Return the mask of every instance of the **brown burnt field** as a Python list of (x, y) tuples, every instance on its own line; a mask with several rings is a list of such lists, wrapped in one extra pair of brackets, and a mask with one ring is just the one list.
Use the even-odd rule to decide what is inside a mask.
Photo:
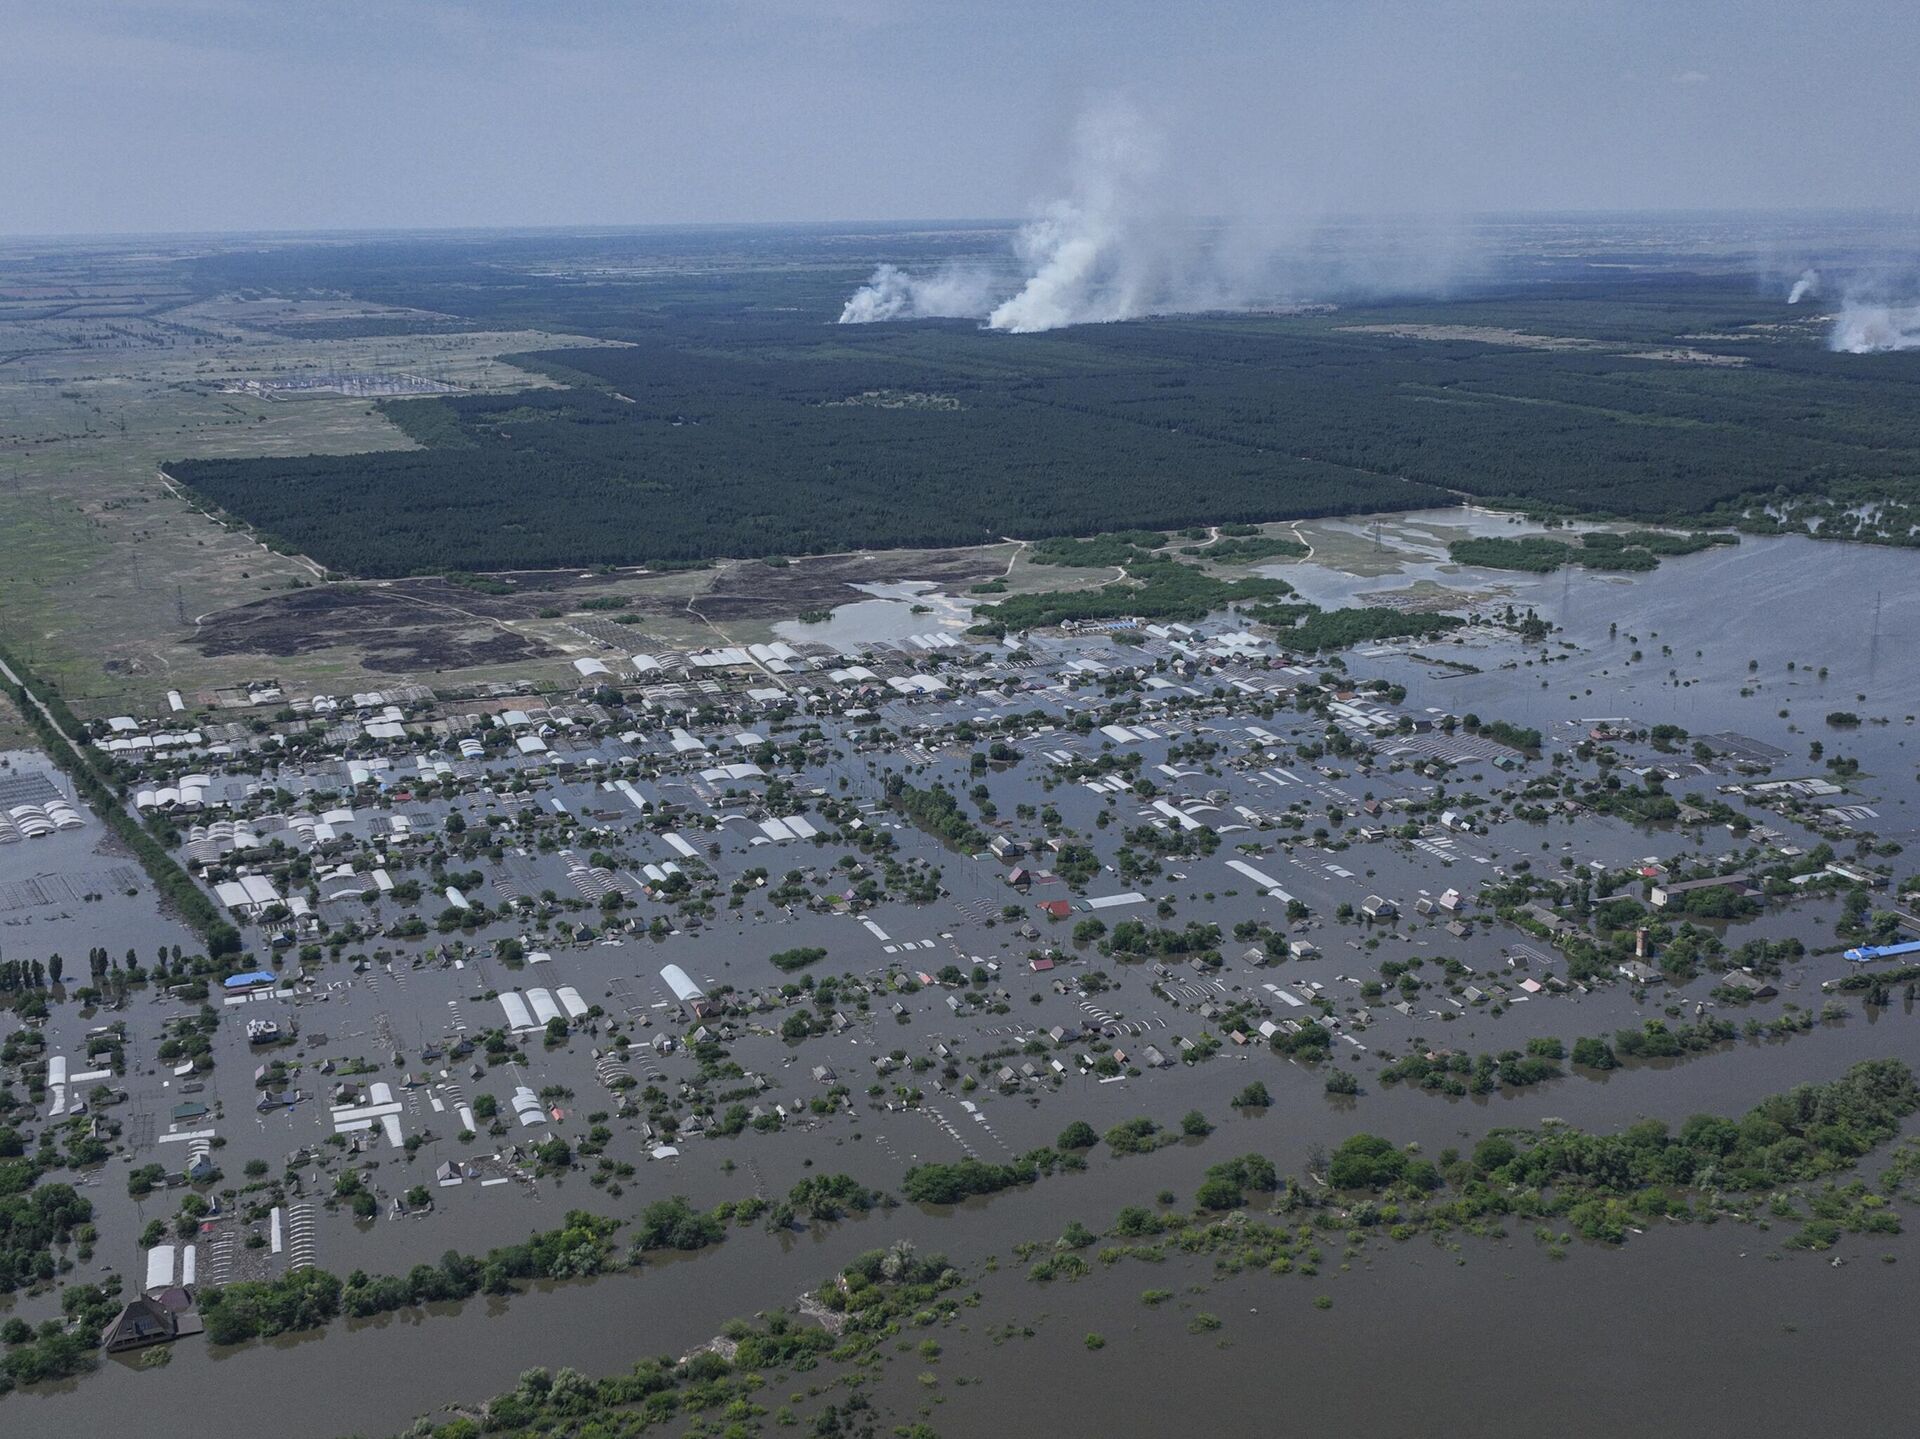
[(207, 657), (259, 654), (283, 658), (345, 648), (359, 653), (362, 668), (376, 673), (406, 673), (504, 664), (547, 657), (552, 651), (504, 624), (507, 616), (488, 612), (475, 600), (494, 600), (442, 581), (420, 581), (390, 586), (324, 585), (275, 595), (208, 616), (198, 628), (195, 644)]
[(192, 643), (207, 658), (256, 655), (283, 659), (332, 653), (351, 654), (368, 673), (413, 675), (560, 660), (577, 647), (581, 630), (605, 635), (614, 612), (637, 618), (630, 632), (637, 649), (651, 625), (720, 627), (771, 621), (860, 599), (854, 585), (919, 580), (958, 590), (1005, 572), (1006, 546), (971, 549), (846, 554), (798, 559), (781, 566), (758, 561), (726, 561), (709, 570), (650, 573), (513, 572), (479, 577), (479, 584), (437, 578), (316, 584), (274, 594), (204, 616)]

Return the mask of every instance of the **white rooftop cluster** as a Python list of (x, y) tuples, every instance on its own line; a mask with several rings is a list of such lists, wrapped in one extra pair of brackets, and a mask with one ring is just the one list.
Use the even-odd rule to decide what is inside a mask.
[(782, 641), (769, 644), (752, 644), (747, 647), (749, 655), (764, 668), (775, 674), (782, 674), (806, 668), (806, 661), (793, 647)]
[(202, 746), (204, 742), (203, 732), (196, 730), (161, 732), (150, 736), (141, 734), (117, 735), (101, 742), (99, 748), (116, 755), (147, 753)]
[(65, 799), (54, 799), (41, 804), (26, 803), (11, 807), (0, 820), (0, 843), (12, 843), (24, 838), (30, 839), (46, 837), (57, 831), (81, 828), (84, 822), (75, 807)]
[(812, 838), (819, 833), (818, 829), (802, 816), (773, 817), (756, 822), (766, 840), (779, 843), (795, 839)]
[(897, 692), (903, 695), (928, 695), (946, 692), (949, 687), (942, 681), (930, 675), (913, 674), (904, 676), (890, 676), (887, 681), (888, 685)]
[(187, 832), (186, 854), (195, 862), (205, 863), (234, 851), (256, 848), (264, 842), (252, 822), (221, 819), (205, 825), (194, 825)]
[(393, 888), (390, 878), (385, 885), (378, 884), (375, 876), (386, 878), (383, 871), (376, 871), (374, 875), (361, 876), (351, 865), (341, 865), (322, 874), (319, 879), (320, 897), (328, 901), (356, 898), (372, 892)]
[(524, 1127), (548, 1122), (548, 1117), (538, 1097), (530, 1087), (524, 1085), (516, 1087), (511, 1098), (511, 1103), (520, 1122)]
[(195, 809), (205, 806), (207, 792), (212, 786), (211, 776), (203, 773), (184, 775), (176, 785), (138, 789), (134, 801), (137, 809)]
[(218, 883), (215, 887), (216, 896), (223, 905), (232, 910), (247, 912), (257, 911), (284, 902), (270, 879), (261, 875), (246, 875), (235, 879)]

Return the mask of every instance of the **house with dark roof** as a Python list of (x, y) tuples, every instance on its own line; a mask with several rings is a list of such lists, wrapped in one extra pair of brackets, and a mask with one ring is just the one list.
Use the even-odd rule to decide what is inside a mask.
[(170, 1342), (179, 1336), (179, 1313), (156, 1298), (142, 1295), (129, 1302), (101, 1333), (101, 1347), (108, 1353), (121, 1352), (157, 1343)]

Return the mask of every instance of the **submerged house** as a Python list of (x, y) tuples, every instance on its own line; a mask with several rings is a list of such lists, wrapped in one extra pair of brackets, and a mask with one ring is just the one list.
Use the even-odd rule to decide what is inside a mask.
[(204, 1332), (204, 1322), (193, 1310), (189, 1290), (176, 1286), (156, 1290), (132, 1299), (102, 1331), (100, 1343), (106, 1353), (123, 1352)]

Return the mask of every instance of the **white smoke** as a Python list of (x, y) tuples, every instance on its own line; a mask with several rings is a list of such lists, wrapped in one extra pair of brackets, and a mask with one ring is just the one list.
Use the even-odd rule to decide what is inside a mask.
[(1860, 355), (1920, 349), (1920, 277), (1909, 264), (1885, 261), (1853, 267), (1824, 266), (1825, 276), (1809, 267), (1787, 296), (1789, 303), (1819, 296), (1823, 285), (1838, 292), (1838, 304), (1831, 314), (1810, 316), (1809, 320), (1827, 323), (1827, 349), (1837, 353)]
[[(1807, 327), (1824, 326), (1826, 348), (1833, 353), (1860, 355), (1920, 349), (1920, 272), (1913, 263), (1910, 237), (1902, 230), (1847, 232), (1835, 236), (1817, 265), (1805, 265), (1790, 283), (1791, 267), (1777, 262), (1764, 272), (1764, 287), (1786, 286), (1787, 305), (1832, 299), (1804, 319)], [(1803, 250), (1791, 263), (1800, 264), (1808, 252)]]
[[(1271, 219), (1263, 224), (1196, 219), (1194, 209), (1169, 198), (1181, 185), (1167, 170), (1162, 134), (1124, 102), (1108, 102), (1084, 112), (1074, 129), (1064, 190), (1013, 236), (1011, 265), (999, 275), (950, 267), (919, 276), (886, 264), (845, 303), (841, 324), (937, 317), (978, 317), (991, 329), (1023, 334), (1159, 314), (1189, 313), (1285, 300), (1276, 257), (1285, 241), (1300, 239), (1300, 224)], [(1419, 288), (1430, 288), (1428, 270), (1450, 249), (1422, 242)], [(1386, 275), (1356, 273), (1339, 276), (1346, 289), (1365, 288)], [(1353, 268), (1344, 255), (1337, 268)]]
[(1153, 182), (1161, 166), (1161, 144), (1136, 113), (1122, 105), (1108, 105), (1085, 114), (1076, 127), (1071, 192), (1019, 232), (1014, 247), (1029, 276), (1017, 293), (994, 308), (987, 320), (992, 329), (1031, 334), (1077, 323), (1110, 321), (1134, 317), (1173, 297), (1164, 251), (1149, 231), (1156, 224), (1150, 201)]
[(1075, 126), (1069, 191), (1016, 233), (1012, 247), (1022, 281), (952, 266), (921, 276), (885, 264), (844, 304), (840, 324), (943, 317), (981, 318), (993, 329), (1027, 334), (1071, 324), (1131, 318), (1168, 299), (1173, 290), (1165, 246), (1156, 242), (1152, 182), (1159, 169), (1161, 147), (1157, 136), (1131, 108), (1115, 103), (1089, 110)]
[(879, 265), (868, 283), (857, 290), (844, 306), (839, 323), (850, 324), (919, 318), (977, 318), (985, 315), (992, 306), (996, 288), (992, 277), (980, 272), (951, 267), (927, 276), (914, 276), (894, 265)]
[(1855, 354), (1910, 350), (1920, 348), (1920, 305), (1900, 306), (1860, 303), (1849, 300), (1835, 317), (1829, 339), (1829, 348), (1837, 352)]

